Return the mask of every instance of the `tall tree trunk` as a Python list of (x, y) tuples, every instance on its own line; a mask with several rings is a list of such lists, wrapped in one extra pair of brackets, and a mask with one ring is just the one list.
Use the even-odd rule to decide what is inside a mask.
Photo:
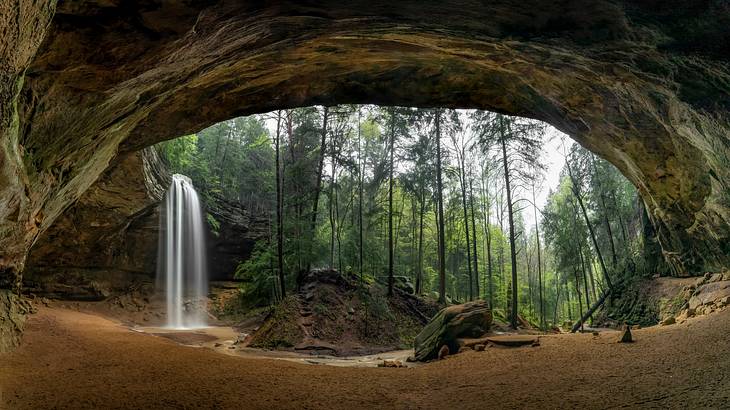
[(517, 322), (518, 308), (517, 265), (515, 237), (513, 214), (513, 205), (511, 195), (510, 178), (506, 146), (505, 126), (503, 116), (499, 114), (500, 128), (500, 136), (503, 158), (504, 174), (508, 213), (509, 229), (509, 238), (510, 246), (512, 279), (511, 312), (510, 324), (513, 329), (517, 329)]
[(544, 309), (543, 287), (542, 276), (542, 268), (541, 247), (540, 238), (539, 225), (537, 217), (537, 209), (535, 197), (535, 187), (533, 183), (532, 187), (532, 191), (533, 207), (535, 222), (536, 238), (537, 249), (538, 265), (538, 279), (539, 295), (540, 317), (540, 325), (542, 330), (546, 330), (546, 321)]
[(484, 217), (484, 228), (487, 260), (488, 292), (489, 292), (488, 299), (490, 309), (493, 309), (494, 304), (494, 300), (493, 296), (494, 292), (493, 279), (493, 269), (492, 264), (491, 243), (490, 214), (489, 190), (487, 178), (485, 169), (482, 173), (482, 182), (484, 194), (484, 209), (483, 213)]
[(393, 202), (394, 152), (395, 126), (394, 110), (391, 107), (390, 112), (390, 118), (391, 124), (389, 146), (389, 153), (390, 157), (389, 164), (389, 178), (388, 211), (388, 296), (393, 296), (394, 278), (394, 263), (393, 259), (394, 255), (393, 242)]
[(586, 263), (583, 254), (582, 246), (579, 250), (579, 257), (583, 274), (585, 296), (586, 302), (586, 306), (590, 306), (589, 296), (588, 283), (588, 276), (586, 268)]
[(421, 296), (422, 292), (423, 262), (423, 236), (424, 222), (425, 200), (425, 191), (422, 186), (421, 190), (420, 207), (419, 229), (418, 258), (418, 269), (416, 281), (416, 294)]
[(331, 171), (329, 199), (329, 210), (331, 234), (330, 237), (330, 269), (334, 269), (335, 263), (334, 264), (335, 256), (335, 244), (337, 225), (337, 219), (336, 210), (337, 206), (336, 189), (336, 151), (337, 139), (336, 134), (332, 136), (330, 145), (331, 153)]
[(568, 282), (568, 278), (566, 276), (564, 286), (567, 305), (568, 311), (568, 319), (572, 321), (573, 317), (572, 311), (570, 294), (569, 289), (567, 282)]
[[(577, 269), (574, 269), (575, 281), (575, 288), (579, 305), (579, 318), (583, 316), (583, 308), (580, 289), (580, 283)], [(581, 332), (583, 329), (583, 327), (581, 322)]]
[(588, 216), (581, 196), (579, 190), (576, 179), (574, 178), (570, 164), (566, 156), (566, 163), (570, 178), (573, 186), (572, 191), (580, 206), (582, 214), (587, 226), (600, 263), (605, 280), (608, 288), (612, 288), (611, 281), (600, 249), (596, 238), (594, 230)]
[(556, 296), (555, 303), (553, 319), (553, 324), (554, 326), (558, 326), (558, 314), (557, 316), (559, 305), (560, 307), (560, 291), (561, 289), (559, 285), (559, 277), (556, 271), (555, 281), (556, 283), (555, 290)]
[(275, 147), (276, 184), (277, 230), (277, 254), (281, 297), (282, 299), (286, 296), (283, 256), (283, 192), (281, 184), (280, 159), (280, 137), (281, 109), (277, 113), (277, 123)]
[(467, 257), (467, 261), (469, 284), (469, 301), (474, 299), (473, 287), (474, 289), (474, 281), (472, 271), (471, 246), (469, 228), (469, 219), (467, 209), (466, 186), (463, 151), (459, 163), (459, 175), (461, 186), (462, 199), (463, 219), (465, 229), (465, 233)]
[(445, 248), (444, 219), (443, 206), (443, 195), (441, 153), (440, 109), (435, 109), (435, 122), (437, 149), (437, 205), (438, 219), (437, 223), (438, 227), (439, 259), (439, 302), (446, 305), (446, 301)]
[(358, 209), (359, 249), (359, 269), (361, 282), (364, 282), (363, 271), (363, 256), (364, 252), (363, 229), (363, 182), (364, 174), (362, 158), (361, 141), (361, 109), (358, 105), (358, 125), (357, 129), (358, 133), (358, 161), (359, 183), (359, 205)]
[[(310, 228), (310, 233), (313, 240), (316, 235), (316, 230), (317, 216), (322, 175), (326, 150), (326, 140), (328, 121), (328, 107), (324, 107), (322, 132), (321, 139), (316, 184), (314, 195)], [(312, 255), (310, 254), (308, 258), (307, 271), (311, 271), (311, 263)]]
[(473, 181), (471, 177), (469, 179), (469, 199), (471, 214), (471, 218), (473, 238), (473, 249), (475, 285), (475, 289), (477, 298), (481, 298), (480, 291), (479, 280), (478, 259), (477, 246), (478, 248), (477, 239), (477, 229), (475, 219), (474, 202), (473, 185)]
[[(296, 247), (297, 267), (297, 272), (302, 271), (302, 255), (301, 226), (303, 208), (302, 204), (299, 183), (292, 184), (293, 198), (295, 198), (294, 207), (296, 215), (295, 222), (294, 231)], [(291, 158), (291, 163), (297, 163), (299, 157), (295, 154), (297, 153), (296, 144), (294, 140), (294, 122), (293, 120), (294, 110), (284, 110), (284, 116), (283, 120), (286, 128), (286, 133), (289, 139), (289, 146)], [(286, 161), (282, 165), (282, 186), (285, 182), (286, 171)]]
[(587, 249), (582, 255), (584, 261), (587, 267), (587, 273), (590, 279), (590, 283), (592, 292), (593, 299), (596, 300), (598, 299), (593, 271), (592, 262), (592, 256), (590, 253), (590, 249)]
[(594, 176), (598, 181), (597, 185), (599, 192), (599, 197), (601, 201), (601, 206), (603, 210), (603, 217), (606, 228), (609, 241), (612, 258), (612, 266), (615, 271), (618, 265), (612, 230), (609, 219), (608, 214), (608, 209), (606, 205), (605, 194), (603, 187), (598, 178), (598, 170), (595, 161), (595, 157), (591, 152), (591, 162), (593, 170)]

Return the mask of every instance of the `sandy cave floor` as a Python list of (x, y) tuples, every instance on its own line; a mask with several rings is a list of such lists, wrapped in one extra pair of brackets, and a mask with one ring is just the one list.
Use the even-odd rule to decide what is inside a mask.
[(607, 408), (630, 407), (663, 408), (730, 408), (730, 309), (709, 316), (691, 319), (684, 324), (635, 330), (634, 344), (616, 344), (616, 333), (542, 336), (540, 347), (508, 348), (490, 348), (483, 352), (469, 351), (442, 361), (405, 369), (341, 367), (305, 364), (284, 360), (221, 354), (210, 348), (183, 346), (167, 338), (133, 331), (117, 322), (95, 315), (59, 308), (41, 308), (29, 321), (22, 345), (13, 353), (0, 355), (0, 408), (63, 408), (74, 409), (97, 408), (345, 408), (349, 409), (370, 408)]

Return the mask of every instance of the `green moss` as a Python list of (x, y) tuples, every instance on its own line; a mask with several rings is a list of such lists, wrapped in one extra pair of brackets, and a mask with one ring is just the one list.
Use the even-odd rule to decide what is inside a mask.
[(254, 337), (251, 343), (252, 347), (271, 349), (292, 347), (303, 339), (303, 335), (297, 321), (299, 304), (295, 297), (289, 296), (277, 306), (273, 310), (270, 318), (266, 320)]

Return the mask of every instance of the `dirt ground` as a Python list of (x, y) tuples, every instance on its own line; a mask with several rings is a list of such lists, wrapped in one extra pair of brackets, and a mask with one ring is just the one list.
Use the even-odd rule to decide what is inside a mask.
[(99, 316), (58, 308), (42, 308), (30, 319), (22, 346), (11, 354), (0, 355), (0, 409), (165, 408), (234, 408), (238, 409), (317, 408), (408, 408), (459, 409), (481, 408), (722, 408), (730, 405), (730, 309), (681, 324), (634, 331), (636, 344), (616, 344), (616, 333), (543, 336), (539, 347), (509, 348), (490, 348), (483, 352), (468, 352), (414, 368), (347, 368), (225, 355), (206, 348), (182, 346), (166, 338), (131, 331), (118, 323)]

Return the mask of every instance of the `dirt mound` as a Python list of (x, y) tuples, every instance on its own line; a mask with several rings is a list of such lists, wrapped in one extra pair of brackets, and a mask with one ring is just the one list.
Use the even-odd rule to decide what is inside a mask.
[(315, 270), (302, 275), (298, 279), (299, 292), (289, 296), (272, 311), (251, 339), (249, 346), (263, 348), (318, 352), (335, 355), (352, 355), (410, 348), (416, 335), (433, 315), (439, 310), (436, 304), (397, 289), (392, 297), (387, 297), (387, 289), (381, 284), (367, 280), (363, 282), (357, 277), (340, 273), (334, 270)]

